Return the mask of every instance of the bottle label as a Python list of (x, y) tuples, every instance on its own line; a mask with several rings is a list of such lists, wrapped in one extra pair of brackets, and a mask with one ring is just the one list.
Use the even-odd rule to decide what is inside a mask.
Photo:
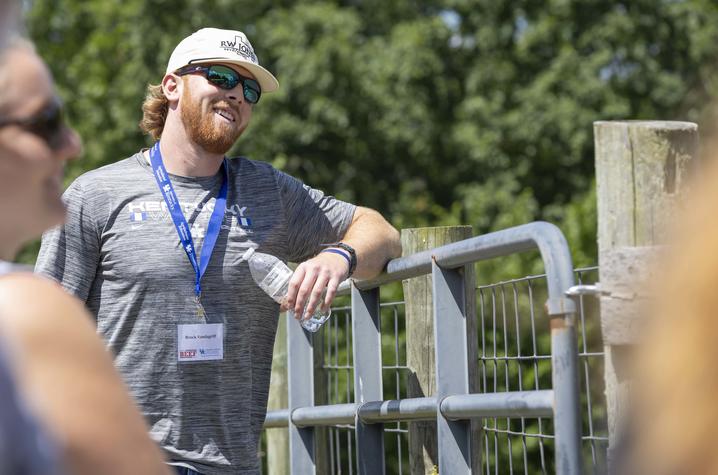
[(293, 272), (291, 269), (282, 264), (273, 266), (272, 268), (262, 281), (259, 286), (264, 289), (266, 293), (276, 301), (281, 303), (281, 301), (287, 292), (288, 282)]

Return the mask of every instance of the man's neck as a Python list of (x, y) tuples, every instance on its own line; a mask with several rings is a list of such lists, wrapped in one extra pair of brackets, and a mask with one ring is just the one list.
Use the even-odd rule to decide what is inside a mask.
[[(225, 155), (209, 153), (196, 144), (191, 141), (186, 137), (179, 137), (167, 129), (163, 134), (160, 144), (160, 149), (164, 165), (168, 173), (179, 176), (188, 177), (200, 177), (213, 176), (218, 172)], [(145, 152), (147, 158), (149, 158), (149, 152)]]

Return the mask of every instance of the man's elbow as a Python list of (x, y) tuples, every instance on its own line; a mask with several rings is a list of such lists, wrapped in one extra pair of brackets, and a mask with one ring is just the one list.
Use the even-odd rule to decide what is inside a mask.
[(400, 232), (379, 213), (374, 210), (367, 210), (368, 213), (374, 215), (375, 221), (380, 225), (375, 228), (376, 236), (381, 236), (380, 241), (387, 261), (396, 257), (400, 257), (402, 253), (402, 249)]
[(387, 258), (391, 259), (399, 257), (402, 255), (402, 247), (400, 235), (400, 232), (390, 224), (387, 223), (389, 227), (388, 234), (388, 243), (387, 248), (389, 249)]

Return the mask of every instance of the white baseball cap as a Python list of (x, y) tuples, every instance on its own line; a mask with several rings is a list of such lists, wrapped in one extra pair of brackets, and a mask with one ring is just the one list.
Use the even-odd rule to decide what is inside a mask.
[(259, 83), (263, 93), (275, 91), (279, 85), (278, 81), (271, 73), (261, 66), (251, 44), (244, 33), (240, 31), (211, 28), (203, 28), (186, 37), (176, 46), (169, 59), (166, 74), (170, 74), (182, 67), (191, 64), (214, 63), (226, 63), (239, 65), (250, 71)]

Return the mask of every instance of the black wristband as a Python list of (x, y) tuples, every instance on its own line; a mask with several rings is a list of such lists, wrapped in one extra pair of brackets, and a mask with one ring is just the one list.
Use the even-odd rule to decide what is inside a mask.
[(356, 268), (357, 262), (356, 252), (353, 247), (352, 247), (347, 244), (342, 242), (337, 242), (339, 243), (330, 244), (325, 247), (331, 248), (335, 248), (342, 249), (349, 253), (350, 260), (349, 263), (349, 269), (347, 277), (348, 278), (352, 276)]

